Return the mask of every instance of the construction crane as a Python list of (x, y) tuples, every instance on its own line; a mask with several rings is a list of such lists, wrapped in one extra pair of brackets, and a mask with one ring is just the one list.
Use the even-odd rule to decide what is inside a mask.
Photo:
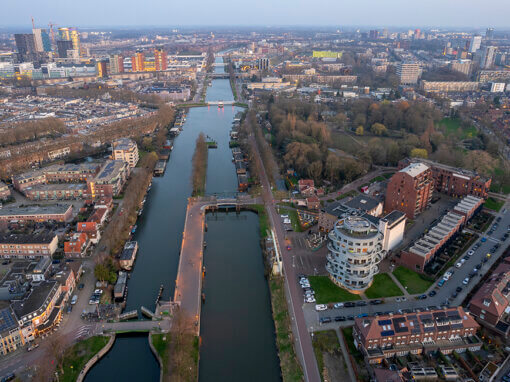
[(34, 18), (35, 17), (31, 16), (32, 25), (33, 29), (35, 29), (35, 25)]
[(48, 25), (50, 29), (51, 39), (52, 45), (55, 45), (55, 38), (54, 31), (53, 27), (58, 25), (50, 21)]

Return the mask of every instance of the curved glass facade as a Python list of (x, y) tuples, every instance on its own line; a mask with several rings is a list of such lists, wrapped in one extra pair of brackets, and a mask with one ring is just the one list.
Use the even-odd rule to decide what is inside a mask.
[(337, 221), (333, 229), (329, 234), (328, 251), (326, 268), (330, 275), (330, 278), (338, 285), (354, 292), (361, 292), (370, 286), (374, 277), (379, 271), (378, 263), (385, 257), (385, 252), (382, 248), (383, 238), (383, 234), (379, 231), (377, 226), (364, 217), (356, 216), (348, 216)]

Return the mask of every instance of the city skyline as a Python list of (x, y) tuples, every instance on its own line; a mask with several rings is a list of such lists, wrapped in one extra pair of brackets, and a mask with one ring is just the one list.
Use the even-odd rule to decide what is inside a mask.
[[(220, 0), (212, 5), (204, 0), (197, 0), (193, 12), (189, 12), (189, 3), (169, 4), (161, 0), (152, 0), (143, 8), (129, 8), (126, 3), (115, 0), (104, 2), (93, 0), (87, 3), (62, 2), (58, 0), (51, 0), (43, 4), (33, 0), (28, 0), (22, 10), (13, 3), (4, 3), (4, 17), (0, 16), (0, 24), (6, 27), (23, 27), (29, 24), (32, 15), (35, 19), (36, 25), (46, 25), (49, 20), (60, 25), (73, 25), (85, 27), (120, 26), (196, 26), (200, 25), (215, 26), (291, 26), (295, 25), (310, 26), (360, 26), (419, 27), (482, 28), (488, 26), (499, 28), (509, 27), (507, 16), (510, 7), (506, 1), (498, 0), (492, 3), (490, 9), (481, 7), (479, 2), (472, 0), (461, 1), (455, 0), (444, 1), (436, 0), (410, 6), (408, 1), (400, 0), (390, 0), (384, 3), (375, 3), (371, 0), (362, 0), (354, 4), (342, 1), (319, 0), (312, 9), (304, 0), (293, 1), (283, 0), (277, 3), (263, 0), (251, 5), (250, 11), (246, 12), (244, 6), (240, 7), (238, 2), (231, 0)], [(370, 14), (365, 13), (367, 9), (371, 10)]]

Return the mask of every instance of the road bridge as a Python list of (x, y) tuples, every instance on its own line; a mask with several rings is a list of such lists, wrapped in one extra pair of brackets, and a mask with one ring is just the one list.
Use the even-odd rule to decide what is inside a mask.
[(207, 76), (213, 79), (229, 79), (230, 77), (229, 73), (225, 72), (223, 73), (209, 73)]
[(160, 320), (142, 320), (128, 321), (109, 323), (107, 322), (98, 324), (96, 328), (97, 332), (142, 332), (157, 331), (168, 332), (171, 327), (171, 320), (167, 318)]
[(185, 321), (185, 329), (199, 335), (200, 331), (201, 296), (202, 292), (204, 236), (205, 218), (206, 212), (210, 210), (217, 210), (223, 207), (230, 207), (234, 208), (238, 211), (251, 205), (259, 202), (259, 200), (246, 195), (233, 197), (210, 196), (195, 198), (189, 198), (187, 208), (177, 276), (174, 297), (174, 302), (179, 306)]
[(207, 104), (210, 105), (218, 105), (222, 104), (223, 105), (231, 105), (235, 104), (235, 102), (234, 100), (230, 100), (228, 101), (208, 101)]

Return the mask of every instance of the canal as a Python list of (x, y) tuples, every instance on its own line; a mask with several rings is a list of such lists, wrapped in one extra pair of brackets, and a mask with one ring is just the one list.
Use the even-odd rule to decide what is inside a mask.
[[(204, 257), (207, 271), (204, 287), (207, 301), (203, 308), (201, 333), (202, 339), (200, 374), (200, 381), (233, 380), (279, 380), (280, 376), (267, 283), (264, 278), (263, 261), (259, 244), (258, 219), (254, 213), (244, 212), (238, 215), (221, 213), (206, 216), (211, 229), (206, 235), (206, 240), (209, 244)], [(129, 281), (126, 311), (144, 306), (153, 310), (160, 285), (165, 287), (163, 299), (167, 300), (173, 295), (186, 210), (187, 199), (191, 194), (191, 162), (197, 136), (202, 132), (218, 143), (218, 148), (209, 150), (207, 177), (207, 193), (231, 193), (237, 191), (237, 179), (231, 151), (228, 146), (230, 129), (235, 115), (241, 109), (229, 105), (222, 108), (214, 106), (189, 109), (186, 122), (181, 133), (174, 141), (174, 148), (163, 177), (154, 178), (152, 188), (148, 195), (143, 214), (137, 223), (138, 228), (134, 238), (139, 244), (139, 253)], [(147, 336), (121, 336), (106, 356), (92, 368), (86, 378), (86, 382), (92, 382), (122, 378), (127, 381), (143, 380), (156, 381), (159, 377), (159, 367), (148, 346)], [(228, 79), (216, 79), (207, 90), (206, 101), (232, 100), (233, 96)], [(223, 67), (217, 66), (215, 71), (224, 71)]]

